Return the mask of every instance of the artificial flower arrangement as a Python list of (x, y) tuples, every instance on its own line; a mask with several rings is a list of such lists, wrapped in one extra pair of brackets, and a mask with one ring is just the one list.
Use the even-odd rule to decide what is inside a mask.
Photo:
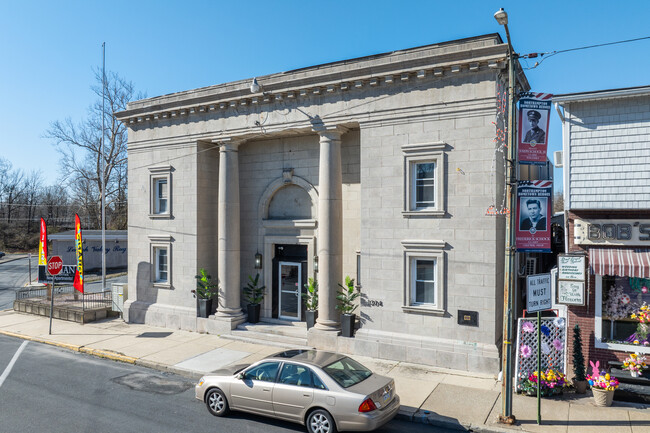
[(613, 391), (618, 388), (619, 384), (618, 379), (603, 370), (603, 371), (597, 374), (587, 375), (586, 379), (591, 387), (594, 388), (610, 391)]
[[(550, 396), (556, 394), (561, 394), (568, 385), (565, 375), (560, 371), (551, 368), (541, 372), (541, 385), (540, 392), (542, 396)], [(524, 382), (522, 387), (524, 392), (530, 395), (536, 395), (537, 391), (538, 371), (533, 371)]]
[(624, 360), (623, 365), (623, 369), (631, 372), (634, 376), (641, 374), (647, 367), (646, 360), (647, 362), (646, 356), (635, 353), (632, 353)]
[(627, 341), (631, 341), (633, 344), (640, 345), (649, 346), (648, 335), (650, 332), (650, 308), (645, 302), (637, 311), (633, 312), (630, 316), (632, 319), (636, 319), (639, 323), (638, 323), (636, 332), (629, 337)]

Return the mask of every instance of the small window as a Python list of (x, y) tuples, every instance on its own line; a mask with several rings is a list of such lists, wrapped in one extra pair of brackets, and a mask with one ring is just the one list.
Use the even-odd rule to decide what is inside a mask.
[(153, 219), (170, 219), (172, 210), (172, 176), (173, 168), (167, 164), (167, 166), (149, 167), (150, 175), (150, 204), (149, 217)]
[(167, 248), (155, 248), (155, 283), (168, 283), (168, 253)]
[(402, 308), (405, 312), (441, 315), (445, 313), (444, 303), (446, 286), (445, 279), (445, 242), (438, 240), (409, 240), (401, 242), (405, 249), (404, 254), (404, 304)]
[(167, 179), (157, 179), (155, 182), (155, 194), (154, 213), (158, 214), (162, 214), (167, 213), (168, 207), (167, 208), (168, 196), (168, 184)]
[(405, 182), (403, 215), (407, 217), (416, 216), (442, 216), (446, 215), (444, 204), (445, 179), (444, 174), (446, 144), (441, 142), (432, 143), (412, 144), (401, 146), (404, 157), (404, 170)]
[(413, 258), (411, 268), (415, 275), (413, 277), (411, 291), (412, 305), (423, 304), (427, 304), (436, 305), (436, 285), (435, 276), (436, 260)]
[(412, 209), (436, 208), (435, 193), (435, 178), (436, 162), (427, 162), (425, 163), (414, 163), (415, 166), (412, 171), (415, 177), (413, 180), (414, 189), (412, 196), (414, 203), (412, 203)]

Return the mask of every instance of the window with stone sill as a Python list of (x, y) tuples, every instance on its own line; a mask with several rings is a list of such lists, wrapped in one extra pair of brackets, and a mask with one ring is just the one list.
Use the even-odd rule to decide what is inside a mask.
[(445, 215), (444, 200), (444, 193), (446, 186), (444, 182), (444, 161), (446, 144), (442, 142), (413, 144), (401, 146), (404, 157), (405, 186), (403, 215), (407, 217), (419, 215), (440, 216)]
[(151, 280), (153, 287), (166, 288), (172, 288), (172, 254), (172, 237), (168, 235), (149, 235), (150, 245)]
[(150, 207), (149, 218), (171, 218), (171, 173), (174, 169), (170, 166), (149, 167), (150, 175)]
[(445, 264), (445, 256), (444, 252), (445, 242), (441, 241), (415, 240), (411, 241), (403, 241), (404, 253), (404, 301), (403, 310), (407, 312), (418, 312), (430, 314), (444, 314), (444, 296), (446, 289), (446, 284), (444, 272)]

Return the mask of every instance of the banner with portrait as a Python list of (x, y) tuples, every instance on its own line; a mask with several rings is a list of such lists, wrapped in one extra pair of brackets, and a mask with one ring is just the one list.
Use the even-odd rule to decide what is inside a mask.
[(544, 93), (534, 93), (519, 99), (518, 149), (518, 159), (521, 164), (537, 164), (541, 165), (546, 164), (550, 113), (552, 102), (552, 94)]
[(535, 181), (519, 181), (517, 189), (517, 201), (516, 224), (515, 237), (516, 235), (516, 248), (518, 252), (538, 252), (551, 253), (551, 220), (553, 203), (552, 202), (553, 184), (551, 180)]

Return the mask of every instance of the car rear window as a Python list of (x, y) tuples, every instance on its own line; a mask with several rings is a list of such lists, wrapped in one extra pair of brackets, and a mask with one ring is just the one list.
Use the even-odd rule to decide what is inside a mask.
[(342, 387), (345, 388), (358, 384), (373, 374), (371, 371), (359, 363), (348, 357), (346, 357), (326, 366), (323, 369), (328, 375)]

